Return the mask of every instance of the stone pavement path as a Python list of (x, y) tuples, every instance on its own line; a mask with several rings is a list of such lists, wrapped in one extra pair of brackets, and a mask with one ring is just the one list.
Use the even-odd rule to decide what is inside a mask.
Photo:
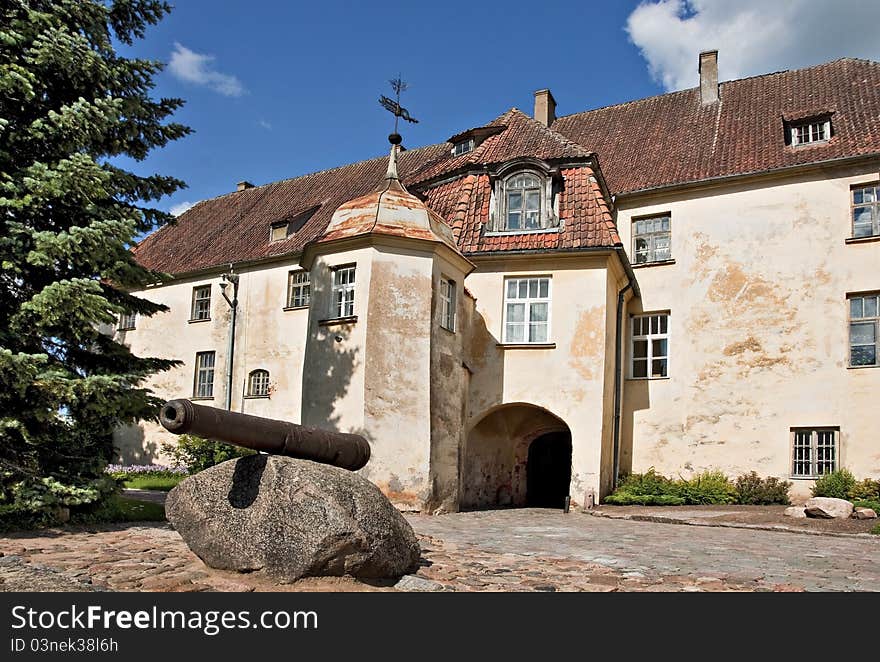
[(690, 526), (598, 518), (583, 514), (533, 509), (476, 512), (434, 517), (413, 515), (408, 518), (419, 533), (442, 541), (446, 548), (454, 547), (468, 555), (473, 552), (494, 556), (507, 555), (519, 558), (544, 558), (570, 564), (589, 563), (620, 572), (623, 577), (637, 578), (653, 586), (650, 590), (664, 590), (663, 585), (690, 582), (704, 588), (720, 584), (734, 588), (758, 590), (880, 591), (880, 538), (875, 536), (841, 537), (746, 529)]
[[(436, 516), (406, 515), (418, 534), (423, 549), (422, 566), (407, 585), (410, 589), (454, 591), (660, 591), (859, 590), (880, 591), (880, 539), (827, 536), (604, 519), (583, 514), (534, 509), (464, 513)], [(318, 578), (285, 585), (256, 573), (243, 575), (206, 568), (167, 523), (81, 527), (9, 534), (0, 538), (0, 590), (51, 590), (184, 591), (354, 591), (394, 590), (389, 582), (369, 584), (348, 578)]]

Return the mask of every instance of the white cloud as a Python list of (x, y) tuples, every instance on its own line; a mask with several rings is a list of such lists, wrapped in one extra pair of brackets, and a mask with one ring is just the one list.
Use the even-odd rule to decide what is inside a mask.
[(179, 43), (175, 42), (168, 67), (169, 71), (175, 76), (183, 81), (206, 86), (223, 95), (234, 97), (242, 96), (246, 91), (242, 83), (235, 76), (222, 73), (212, 69), (212, 63), (215, 59), (213, 55), (202, 54), (192, 51)]
[(272, 124), (264, 119), (260, 119), (258, 122), (259, 126), (267, 130), (272, 130)]
[(880, 3), (861, 0), (836, 0), (832, 2), (817, 2), (813, 0), (786, 0), (779, 2), (756, 0), (652, 0), (640, 4), (628, 17), (626, 31), (647, 61), (653, 78), (668, 91), (697, 86), (699, 79), (697, 68), (699, 51), (717, 49), (719, 53), (719, 80), (726, 80), (812, 65), (842, 57), (880, 59), (880, 39), (877, 35), (877, 27), (880, 23)]
[(186, 201), (182, 201), (176, 204), (175, 204), (169, 209), (169, 213), (175, 216), (179, 216), (192, 207), (196, 204), (196, 202)]

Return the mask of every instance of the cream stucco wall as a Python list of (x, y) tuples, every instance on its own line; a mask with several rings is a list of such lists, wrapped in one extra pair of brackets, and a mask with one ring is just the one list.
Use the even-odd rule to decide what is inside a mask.
[[(617, 218), (622, 239), (629, 250), (633, 217), (668, 212), (672, 219), (672, 256), (676, 263), (635, 269), (643, 297), (630, 305), (629, 312), (670, 311), (670, 356), (669, 379), (629, 380), (625, 382), (622, 468), (642, 471), (652, 466), (674, 476), (717, 466), (733, 476), (748, 471), (789, 478), (791, 473), (791, 427), (839, 426), (839, 465), (848, 467), (858, 476), (880, 477), (880, 441), (874, 416), (880, 385), (880, 368), (848, 369), (848, 293), (880, 290), (880, 243), (845, 244), (851, 233), (850, 186), (879, 179), (877, 163), (858, 168), (826, 169), (783, 178), (769, 177), (697, 191), (618, 201)], [(794, 495), (807, 495), (812, 481), (795, 480)]]
[[(478, 462), (487, 472), (491, 463), (509, 465), (518, 476), (511, 487), (512, 503), (522, 503), (525, 477), (522, 465), (528, 443), (538, 433), (553, 429), (554, 419), (563, 421), (572, 434), (572, 474), (570, 494), (574, 503), (582, 503), (587, 490), (599, 495), (603, 478), (603, 463), (610, 463), (611, 416), (607, 411), (613, 388), (613, 306), (618, 292), (610, 283), (619, 281), (617, 258), (606, 253), (596, 255), (587, 253), (575, 257), (558, 255), (522, 256), (477, 261), (477, 270), (467, 278), (467, 288), (475, 295), (477, 315), (468, 361), (471, 371), (468, 425), (468, 436), (464, 462)], [(550, 348), (501, 347), (505, 277), (547, 276), (551, 277)], [(520, 403), (533, 407), (531, 418), (511, 409), (508, 420), (498, 419), (499, 427), (491, 432), (478, 425), (502, 406)], [(482, 493), (465, 498), (474, 505), (485, 505), (493, 499), (493, 482), (503, 479), (495, 471)], [(465, 486), (480, 488), (485, 479), (464, 467)], [(479, 462), (483, 452), (496, 459)], [(501, 444), (500, 448), (490, 447), (490, 443)], [(494, 433), (496, 442), (488, 441)]]
[[(236, 327), (235, 360), (232, 384), (232, 406), (235, 411), (300, 422), (303, 353), (309, 309), (284, 310), (287, 293), (287, 273), (299, 267), (294, 260), (265, 266), (240, 269), (239, 299), (240, 303)], [(165, 304), (170, 310), (148, 317), (138, 316), (135, 329), (118, 333), (119, 337), (137, 355), (178, 359), (183, 362), (181, 366), (154, 376), (148, 384), (162, 399), (187, 398), (193, 395), (195, 357), (197, 352), (216, 351), (213, 398), (199, 403), (224, 407), (227, 387), (225, 377), (230, 308), (220, 295), (220, 271), (209, 276), (180, 279), (136, 293), (147, 299)], [(163, 443), (173, 443), (176, 438), (155, 423), (146, 422), (137, 427), (120, 430), (115, 436), (121, 462), (169, 461), (161, 452)], [(190, 322), (193, 287), (209, 284), (212, 288), (210, 321)], [(270, 396), (266, 398), (245, 398), (247, 375), (254, 369), (264, 369), (270, 372)]]

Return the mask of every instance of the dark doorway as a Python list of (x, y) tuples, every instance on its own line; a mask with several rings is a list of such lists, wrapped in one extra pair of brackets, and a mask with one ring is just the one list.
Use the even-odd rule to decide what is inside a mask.
[(572, 445), (570, 432), (553, 432), (537, 437), (529, 446), (527, 465), (527, 492), (526, 501), (528, 506), (535, 507), (563, 508), (565, 499), (568, 495), (571, 477)]

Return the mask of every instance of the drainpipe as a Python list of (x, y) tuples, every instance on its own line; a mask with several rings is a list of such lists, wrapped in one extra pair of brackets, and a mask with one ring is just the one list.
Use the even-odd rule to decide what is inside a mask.
[(222, 295), (231, 309), (231, 318), (228, 336), (226, 370), (226, 399), (225, 406), (226, 410), (231, 410), (232, 388), (235, 334), (238, 300), (239, 275), (234, 273), (230, 263), (230, 271), (222, 275), (222, 281), (227, 281), (232, 283), (233, 287), (233, 296), (231, 300), (226, 293), (227, 282), (221, 282), (220, 286)]
[(623, 341), (623, 315), (625, 311), (625, 295), (631, 288), (635, 297), (640, 297), (640, 289), (630, 262), (622, 245), (617, 245), (616, 250), (627, 277), (627, 285), (618, 294), (616, 316), (615, 367), (614, 392), (613, 448), (613, 461), (612, 490), (617, 487), (619, 475), (620, 436), (621, 421)]
[(624, 288), (619, 291), (617, 299), (616, 318), (615, 365), (614, 398), (613, 447), (613, 463), (612, 490), (617, 487), (619, 475), (620, 433), (621, 421), (622, 381), (621, 377), (622, 371), (622, 353), (623, 337), (622, 329), (623, 325), (622, 320), (625, 304), (625, 295), (632, 287), (632, 282), (628, 282)]

